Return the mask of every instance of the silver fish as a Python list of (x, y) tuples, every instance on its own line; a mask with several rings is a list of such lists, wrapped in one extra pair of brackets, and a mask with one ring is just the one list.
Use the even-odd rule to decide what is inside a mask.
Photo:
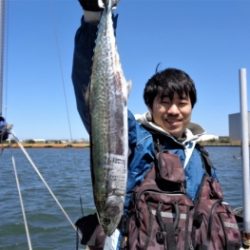
[(126, 193), (127, 177), (128, 138), (127, 109), (128, 84), (124, 76), (120, 62), (119, 55), (117, 50), (112, 18), (111, 0), (107, 0), (105, 5), (99, 25), (94, 53), (90, 86), (89, 93), (89, 100), (91, 135), (91, 167), (93, 191), (96, 208), (100, 224), (103, 228), (106, 235), (110, 236), (116, 229), (123, 213), (124, 202)]

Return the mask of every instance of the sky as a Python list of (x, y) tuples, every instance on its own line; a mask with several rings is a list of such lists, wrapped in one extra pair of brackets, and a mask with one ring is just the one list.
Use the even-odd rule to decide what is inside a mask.
[[(129, 97), (129, 108), (134, 114), (147, 112), (142, 96), (145, 83), (154, 74), (158, 63), (160, 70), (170, 67), (180, 68), (188, 73), (195, 82), (198, 94), (198, 100), (193, 112), (192, 121), (199, 124), (210, 134), (225, 136), (229, 135), (228, 114), (240, 112), (239, 83), (239, 68), (246, 68), (248, 72), (248, 82), (250, 73), (250, 1), (246, 0), (121, 0), (116, 11), (119, 15), (117, 33), (117, 44), (123, 69), (127, 79), (132, 81), (132, 87)], [(3, 114), (9, 123), (13, 124), (13, 131), (19, 139), (88, 139), (88, 135), (77, 112), (71, 76), (75, 32), (79, 26), (83, 12), (77, 0), (7, 0), (5, 28), (5, 40)], [(250, 86), (247, 93), (250, 97)]]

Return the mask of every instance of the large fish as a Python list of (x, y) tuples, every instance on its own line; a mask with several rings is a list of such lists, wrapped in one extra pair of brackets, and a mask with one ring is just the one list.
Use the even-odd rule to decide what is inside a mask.
[(106, 235), (110, 236), (116, 229), (123, 213), (124, 200), (126, 195), (127, 173), (128, 141), (127, 114), (127, 99), (128, 85), (123, 73), (116, 45), (112, 17), (111, 0), (106, 0), (102, 16), (99, 25), (93, 59), (92, 72), (89, 93), (89, 101), (91, 133), (91, 166), (92, 180), (94, 199), (100, 224), (103, 228)]

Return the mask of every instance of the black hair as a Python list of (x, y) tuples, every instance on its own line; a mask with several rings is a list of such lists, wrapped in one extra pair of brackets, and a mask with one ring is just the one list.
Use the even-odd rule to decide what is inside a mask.
[(187, 96), (190, 98), (192, 107), (193, 108), (197, 100), (196, 90), (195, 85), (193, 81), (188, 74), (181, 70), (173, 68), (168, 68), (164, 70), (156, 73), (147, 81), (145, 86), (143, 95), (145, 104), (151, 109), (153, 105), (153, 102), (156, 96), (161, 95), (161, 97), (168, 97), (172, 100), (176, 92), (180, 97)]

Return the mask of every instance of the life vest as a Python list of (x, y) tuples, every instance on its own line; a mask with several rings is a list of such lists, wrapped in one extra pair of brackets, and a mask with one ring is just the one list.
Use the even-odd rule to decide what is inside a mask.
[(223, 201), (223, 195), (220, 184), (217, 180), (211, 176), (211, 165), (206, 153), (202, 148), (201, 153), (206, 169), (199, 191), (198, 197), (194, 201), (186, 194), (185, 187), (185, 175), (179, 157), (166, 151), (162, 151), (157, 154), (157, 160), (154, 167), (147, 174), (143, 183), (134, 189), (133, 196), (129, 211), (121, 223), (120, 229), (123, 235), (119, 249), (125, 249), (138, 250), (142, 249), (155, 250), (179, 250), (188, 249), (219, 250), (226, 249), (230, 250), (237, 249), (241, 246), (241, 235), (234, 215), (230, 206)]
[[(154, 165), (145, 177), (144, 181), (141, 184), (134, 188), (129, 208), (121, 221), (119, 228), (121, 234), (119, 240), (118, 249), (123, 249), (138, 250), (142, 249), (157, 250), (181, 250), (185, 249), (206, 250), (235, 250), (240, 248), (241, 244), (241, 235), (233, 212), (230, 206), (223, 201), (223, 193), (219, 182), (212, 174), (212, 165), (205, 150), (198, 145), (201, 154), (205, 169), (203, 178), (198, 193), (197, 197), (194, 201), (186, 194), (185, 183), (186, 178), (179, 156), (166, 150), (160, 151), (157, 155)], [(94, 249), (102, 249), (105, 241), (105, 235), (98, 222), (96, 215), (83, 217), (76, 224), (84, 236), (81, 243), (89, 245)], [(92, 222), (95, 217), (95, 223)]]

